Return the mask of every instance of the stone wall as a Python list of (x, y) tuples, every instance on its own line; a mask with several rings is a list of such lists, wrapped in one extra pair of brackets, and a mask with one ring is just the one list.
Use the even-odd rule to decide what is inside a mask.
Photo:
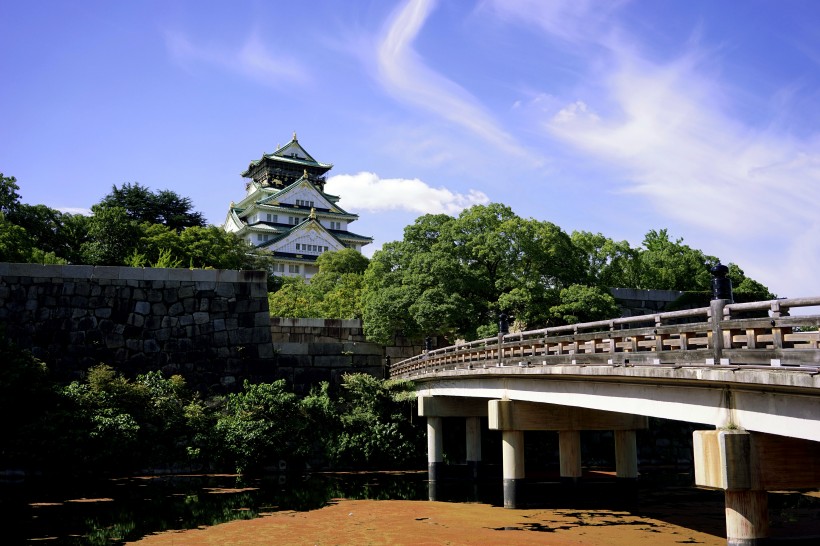
[(343, 374), (354, 372), (367, 373), (379, 378), (386, 377), (386, 357), (390, 357), (391, 363), (420, 354), (423, 348), (421, 340), (409, 340), (397, 336), (393, 344), (387, 347), (366, 341), (361, 320), (318, 319), (314, 318), (288, 318), (272, 317), (269, 321), (278, 377), (283, 378), (293, 385), (296, 392), (305, 393), (311, 386), (327, 380), (332, 386), (339, 386)]
[(259, 271), (206, 270), (48, 265), (0, 263), (0, 322), (9, 338), (48, 364), (62, 380), (78, 377), (89, 367), (104, 361), (131, 375), (157, 369), (169, 374), (181, 373), (196, 387), (206, 389), (235, 387), (245, 378), (269, 379), (274, 376), (265, 273)]

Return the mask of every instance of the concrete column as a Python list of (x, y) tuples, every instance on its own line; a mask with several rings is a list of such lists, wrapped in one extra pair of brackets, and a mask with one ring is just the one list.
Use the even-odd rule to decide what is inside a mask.
[(751, 490), (725, 490), (726, 531), (727, 535), (727, 546), (759, 546), (767, 543), (769, 530), (768, 523), (768, 495), (767, 491)]
[(638, 474), (637, 453), (636, 434), (636, 430), (614, 430), (615, 446), (616, 476), (619, 479), (638, 479)]
[(581, 444), (580, 431), (576, 430), (563, 430), (559, 432), (559, 447), (560, 477), (561, 481), (573, 483), (578, 481), (582, 476)]
[(481, 447), (481, 421), (480, 417), (466, 417), (466, 460), (469, 476), (473, 479), (477, 479), (479, 475), (479, 469), (482, 458)]
[(428, 471), (428, 478), (430, 482), (436, 482), (440, 477), (440, 471), (443, 464), (443, 419), (440, 417), (427, 417)]
[(524, 456), (524, 432), (515, 430), (502, 430), (502, 458), (503, 480), (504, 508), (515, 508), (520, 504), (519, 499), (525, 475)]

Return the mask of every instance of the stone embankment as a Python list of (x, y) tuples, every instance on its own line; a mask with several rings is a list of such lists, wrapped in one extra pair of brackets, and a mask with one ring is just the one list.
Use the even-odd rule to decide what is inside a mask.
[(257, 271), (207, 270), (45, 265), (0, 263), (0, 322), (9, 338), (52, 366), (59, 377), (72, 378), (84, 372), (88, 367), (105, 362), (127, 373), (136, 373), (158, 369), (168, 373), (183, 373), (190, 383), (201, 388), (230, 388), (243, 378), (272, 375), (273, 348), (271, 343), (265, 274)]

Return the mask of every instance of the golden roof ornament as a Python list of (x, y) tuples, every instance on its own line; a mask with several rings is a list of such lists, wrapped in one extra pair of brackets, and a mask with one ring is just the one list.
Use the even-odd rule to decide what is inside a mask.
[(297, 141), (297, 135), (296, 131), (293, 131), (292, 139), (293, 141)]
[(306, 168), (305, 168), (303, 173), (303, 177), (307, 179), (308, 177), (308, 172)]
[(311, 207), (311, 212), (310, 210), (309, 218), (313, 220), (316, 220), (316, 216), (315, 207)]

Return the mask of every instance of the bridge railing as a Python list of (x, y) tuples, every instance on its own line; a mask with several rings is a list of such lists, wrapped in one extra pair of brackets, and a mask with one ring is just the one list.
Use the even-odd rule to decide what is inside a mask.
[(473, 369), (478, 367), (571, 365), (650, 366), (666, 365), (679, 366), (755, 366), (810, 367), (820, 369), (820, 314), (791, 316), (789, 311), (796, 308), (820, 307), (820, 296), (747, 303), (726, 304), (724, 300), (714, 300), (710, 307), (568, 325), (506, 334), (428, 351), (390, 366), (392, 377), (411, 377), (447, 369)]

